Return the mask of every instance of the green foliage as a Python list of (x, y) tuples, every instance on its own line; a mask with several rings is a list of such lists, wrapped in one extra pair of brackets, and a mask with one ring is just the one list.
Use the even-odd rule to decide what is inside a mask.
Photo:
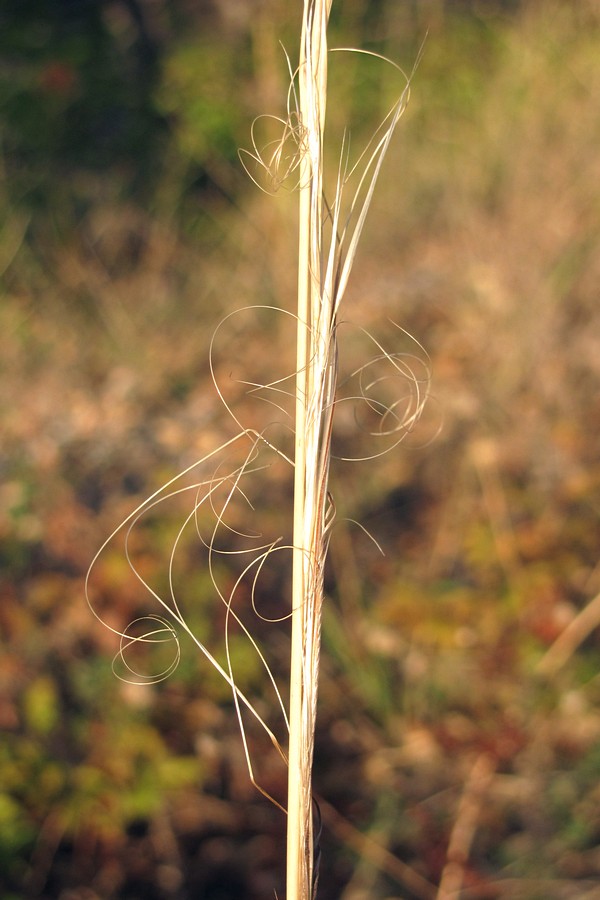
[(56, 686), (50, 678), (42, 676), (36, 679), (26, 690), (23, 698), (24, 712), (24, 717), (26, 725), (31, 731), (40, 735), (48, 734), (56, 725), (59, 713)]
[(65, 6), (29, 0), (26, 4), (5, 4), (0, 19), (0, 56), (3, 62), (0, 72), (0, 109), (2, 113), (2, 139), (4, 160), (9, 172), (11, 195), (21, 201), (26, 195), (30, 203), (44, 206), (62, 194), (52, 182), (67, 167), (104, 169), (136, 159), (138, 166), (149, 157), (148, 152), (160, 138), (160, 119), (152, 107), (150, 94), (155, 75), (155, 66), (150, 49), (144, 54), (134, 45), (127, 53), (120, 38), (103, 15), (100, 3)]
[(242, 54), (232, 54), (231, 49), (207, 38), (174, 48), (165, 62), (162, 81), (156, 95), (158, 107), (171, 121), (175, 145), (183, 160), (193, 164), (200, 170), (224, 160), (232, 161), (237, 158), (237, 151), (243, 138), (242, 129), (242, 111), (239, 101), (239, 85), (248, 79), (248, 66)]

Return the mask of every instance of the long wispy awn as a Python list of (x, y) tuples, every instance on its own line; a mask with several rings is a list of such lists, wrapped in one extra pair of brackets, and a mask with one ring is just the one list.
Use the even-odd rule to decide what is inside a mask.
[[(297, 189), (299, 200), (298, 290), (296, 311), (271, 309), (294, 319), (296, 334), (295, 373), (276, 373), (269, 383), (243, 382), (249, 394), (261, 393), (277, 410), (291, 401), (293, 440), (283, 438), (281, 427), (256, 428), (226, 400), (211, 346), (211, 370), (216, 391), (237, 425), (236, 434), (185, 469), (136, 508), (107, 539), (92, 562), (86, 580), (86, 597), (96, 616), (120, 638), (114, 666), (120, 678), (146, 684), (170, 676), (180, 659), (178, 631), (185, 632), (230, 687), (239, 722), (250, 777), (256, 786), (287, 813), (287, 900), (313, 900), (317, 879), (312, 790), (312, 774), (321, 635), (324, 566), (336, 509), (328, 487), (336, 406), (346, 401), (362, 407), (377, 445), (372, 453), (359, 453), (360, 458), (376, 457), (396, 445), (418, 422), (428, 394), (429, 376), (426, 358), (388, 350), (373, 337), (374, 358), (354, 366), (349, 383), (354, 386), (346, 396), (338, 396), (338, 370), (340, 309), (384, 157), (409, 97), (410, 79), (396, 65), (369, 51), (336, 48), (337, 53), (361, 53), (391, 67), (403, 80), (402, 90), (368, 143), (352, 163), (348, 138), (341, 139), (332, 197), (325, 197), (325, 141), (328, 59), (327, 30), (332, 0), (304, 0), (298, 69), (291, 70), (286, 114), (254, 123), (251, 149), (240, 154), (245, 167), (261, 189), (272, 193), (282, 186)], [(291, 597), (271, 620), (280, 629), (292, 623), (288, 706), (271, 670), (267, 651), (260, 646), (240, 609), (238, 599), (250, 593), (251, 614), (260, 615), (256, 601), (257, 584), (268, 563), (277, 563), (279, 553), (292, 557)], [(191, 535), (199, 542), (217, 599), (225, 605), (223, 653), (220, 658), (188, 626), (176, 586), (175, 570)], [(128, 562), (153, 608), (124, 629), (105, 621), (98, 609), (92, 578), (95, 565), (110, 544), (120, 536)], [(189, 503), (166, 559), (166, 590), (150, 583), (136, 561), (131, 538), (145, 516), (188, 497)], [(286, 471), (293, 486), (290, 538), (263, 538), (250, 485), (263, 482), (276, 469)], [(237, 682), (230, 634), (234, 626), (256, 653), (281, 722), (281, 734), (276, 734)], [(288, 799), (272, 797), (258, 782), (244, 720), (248, 714), (260, 723), (288, 768)], [(140, 669), (148, 648), (162, 649), (172, 647), (157, 676)], [(238, 566), (233, 585), (222, 577), (222, 562), (235, 557)], [(261, 148), (257, 134), (265, 124), (280, 131)]]

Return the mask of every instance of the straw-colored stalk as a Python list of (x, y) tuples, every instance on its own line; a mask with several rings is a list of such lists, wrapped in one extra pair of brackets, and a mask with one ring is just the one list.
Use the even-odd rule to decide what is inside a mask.
[(312, 772), (323, 591), (323, 564), (326, 547), (327, 488), (330, 451), (330, 427), (335, 387), (335, 314), (333, 293), (322, 277), (323, 134), (325, 119), (327, 78), (327, 49), (326, 30), (332, 0), (305, 0), (299, 66), (299, 109), (302, 132), (300, 170), (296, 417), (290, 703), (287, 859), (287, 900), (309, 900), (313, 887)]
[[(120, 639), (114, 670), (124, 681), (150, 685), (172, 674), (180, 658), (177, 628), (186, 632), (231, 688), (251, 780), (264, 795), (280, 805), (256, 780), (242, 713), (251, 715), (261, 724), (280, 756), (287, 759), (281, 742), (237, 684), (230, 652), (229, 629), (234, 622), (251, 644), (267, 674), (288, 731), (288, 783), (287, 900), (313, 900), (316, 888), (313, 827), (312, 770), (320, 646), (324, 562), (335, 509), (328, 493), (330, 445), (337, 376), (337, 317), (382, 162), (396, 125), (407, 103), (410, 79), (392, 64), (405, 80), (404, 88), (356, 161), (351, 166), (346, 141), (341, 147), (336, 183), (329, 203), (324, 199), (324, 138), (327, 86), (327, 25), (333, 0), (304, 0), (299, 67), (291, 76), (286, 118), (262, 116), (281, 127), (281, 137), (261, 152), (252, 131), (252, 151), (241, 151), (241, 160), (258, 185), (263, 174), (273, 192), (284, 182), (296, 181), (299, 191), (299, 249), (294, 460), (262, 434), (242, 422), (223, 394), (213, 363), (213, 343), (209, 363), (217, 392), (240, 432), (185, 469), (138, 506), (109, 536), (92, 561), (86, 578), (85, 593), (94, 614)], [(241, 483), (253, 474), (261, 448), (294, 468), (293, 560), (290, 699), (288, 712), (263, 652), (234, 608), (238, 589), (247, 576), (255, 581), (271, 553), (282, 548), (278, 540), (257, 546), (231, 590), (221, 585), (214, 559), (237, 552), (219, 548), (221, 534), (237, 533), (228, 520), (229, 508), (237, 502), (251, 511), (252, 505)], [(194, 528), (207, 557), (213, 587), (226, 608), (224, 666), (188, 627), (175, 590), (174, 574), (183, 538)], [(124, 535), (125, 554), (131, 570), (161, 613), (144, 616), (122, 631), (104, 620), (94, 608), (90, 576), (101, 554), (119, 534)], [(173, 542), (168, 564), (168, 588), (166, 592), (147, 581), (130, 552), (130, 538), (136, 526), (148, 512), (190, 494), (195, 499)], [(355, 398), (381, 419), (381, 435), (390, 450), (418, 420), (426, 395), (403, 354), (389, 353), (373, 338), (377, 363), (386, 362), (391, 376), (410, 383), (414, 397), (410, 403), (401, 398), (389, 405), (370, 396), (384, 378), (365, 376)], [(146, 646), (172, 645), (174, 657), (156, 674), (145, 674), (131, 656)], [(202, 507), (214, 518), (213, 531), (205, 535), (198, 515)], [(243, 452), (239, 464), (230, 469), (229, 454)], [(213, 463), (217, 467), (211, 476), (195, 476)], [(353, 181), (351, 199), (343, 203), (344, 189)], [(280, 380), (262, 388), (281, 391)], [(369, 369), (368, 363), (353, 374)]]
[[(323, 187), (324, 137), (327, 90), (327, 28), (332, 0), (305, 0), (298, 74), (299, 213), (299, 242), (293, 564), (289, 744), (287, 871), (287, 900), (309, 900), (314, 894), (315, 886), (312, 793), (312, 770), (319, 663), (323, 590), (323, 572), (333, 508), (328, 492), (331, 429), (337, 378), (336, 322), (361, 233), (385, 153), (408, 98), (409, 82), (355, 165), (349, 169), (345, 146), (341, 148), (337, 182), (332, 203), (325, 203)], [(358, 171), (358, 185), (342, 222), (342, 197), (345, 184)], [(412, 427), (422, 412), (421, 397), (405, 421), (396, 420), (394, 428)], [(393, 370), (406, 375), (405, 370), (393, 357), (386, 355)], [(392, 419), (398, 418), (394, 409), (388, 411)]]

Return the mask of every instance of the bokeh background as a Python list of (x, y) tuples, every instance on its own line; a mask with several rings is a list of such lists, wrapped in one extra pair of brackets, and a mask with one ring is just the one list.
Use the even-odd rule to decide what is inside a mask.
[[(600, 306), (600, 6), (598, 2), (341, 0), (333, 4), (332, 43), (382, 51), (410, 72), (424, 43), (410, 102), (388, 157), (347, 296), (344, 316), (385, 343), (424, 356), (391, 322), (410, 332), (430, 357), (432, 396), (422, 426), (392, 453), (372, 462), (333, 465), (332, 488), (339, 508), (328, 573), (315, 777), (322, 812), (320, 900), (456, 897), (546, 899), (597, 897), (600, 890), (600, 568)], [(210, 378), (208, 351), (214, 328), (232, 310), (257, 303), (294, 309), (295, 195), (266, 196), (249, 180), (238, 159), (255, 116), (284, 110), (288, 74), (280, 40), (295, 60), (302, 4), (272, 0), (4, 0), (0, 9), (0, 592), (0, 891), (6, 900), (218, 900), (284, 897), (284, 816), (250, 786), (231, 693), (185, 635), (179, 669), (159, 685), (130, 685), (117, 680), (110, 665), (119, 644), (92, 616), (83, 597), (86, 568), (107, 535), (153, 490), (234, 433)], [(399, 88), (389, 69), (348, 57), (332, 64), (332, 141), (349, 121), (359, 146)], [(290, 338), (275, 312), (231, 329), (218, 352), (223, 378), (268, 380), (291, 371)], [(93, 589), (102, 613), (114, 626), (158, 611), (129, 570), (121, 542), (109, 545), (94, 571)], [(193, 546), (178, 558), (178, 581), (192, 628), (219, 654), (225, 611)], [(142, 524), (135, 544), (138, 566), (151, 582), (163, 585), (182, 508), (166, 506)], [(257, 655), (235, 634), (236, 673), (267, 719), (273, 714)], [(256, 471), (262, 531), (279, 530), (287, 487)], [(262, 785), (282, 799), (286, 773), (257, 730), (248, 735)], [(287, 627), (254, 624), (285, 699)], [(264, 603), (285, 604), (286, 565), (266, 579)], [(264, 422), (264, 411), (242, 388), (234, 397), (239, 416)], [(363, 436), (346, 417), (338, 441), (361, 454)], [(348, 367), (362, 365), (360, 341), (348, 340)], [(383, 557), (354, 519), (382, 545)]]

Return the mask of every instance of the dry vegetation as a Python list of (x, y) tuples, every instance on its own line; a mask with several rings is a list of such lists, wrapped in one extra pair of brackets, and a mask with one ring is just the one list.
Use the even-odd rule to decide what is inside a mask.
[[(408, 442), (376, 462), (336, 464), (331, 479), (339, 517), (330, 551), (314, 778), (323, 817), (319, 900), (422, 898), (558, 900), (596, 896), (600, 874), (599, 512), (600, 224), (598, 14), (595, 2), (574, 4), (528, 4), (509, 15), (452, 16), (439, 5), (413, 85), (411, 104), (390, 153), (346, 300), (345, 317), (389, 343), (396, 321), (426, 347), (434, 377), (429, 415)], [(186, 193), (191, 138), (171, 145), (172, 160), (150, 212), (113, 194), (109, 177), (85, 175), (88, 203), (75, 220), (24, 209), (5, 188), (0, 246), (3, 286), (0, 319), (2, 478), (0, 486), (0, 728), (0, 887), (5, 898), (208, 900), (283, 896), (283, 814), (254, 793), (248, 778), (229, 690), (187, 641), (178, 672), (160, 686), (123, 686), (110, 671), (116, 644), (91, 618), (83, 600), (83, 577), (97, 548), (118, 522), (159, 485), (234, 433), (212, 386), (207, 360), (212, 331), (228, 311), (254, 302), (292, 307), (295, 290), (295, 197), (266, 197), (243, 184), (236, 161), (211, 166), (214, 194)], [(216, 364), (239, 408), (262, 428), (270, 409), (234, 385), (239, 375), (263, 383), (296, 367), (288, 326), (277, 315), (229, 322), (216, 347)], [(225, 621), (198, 553), (186, 546), (179, 574), (192, 626), (217, 649)], [(117, 623), (151, 612), (117, 546), (100, 563), (95, 582), (103, 612)], [(180, 508), (149, 519), (134, 547), (146, 577), (161, 583)], [(410, 68), (421, 42), (423, 21), (405, 20), (390, 2), (381, 49)], [(264, 532), (279, 533), (288, 486), (255, 476)], [(240, 640), (236, 647), (238, 672), (266, 719), (273, 715), (256, 658)], [(261, 784), (275, 797), (285, 797), (285, 769), (253, 729)], [(277, 677), (286, 683), (287, 629), (257, 626)], [(262, 54), (252, 82), (272, 104), (286, 73)], [(351, 417), (342, 416), (336, 441), (340, 454), (369, 452)], [(350, 372), (368, 349), (351, 328), (342, 337), (342, 364)], [(360, 121), (373, 96), (349, 91), (336, 107)], [(174, 48), (165, 71), (185, 82), (189, 56)], [(272, 570), (263, 588), (262, 603), (271, 604), (288, 572)], [(354, 3), (344, 42), (360, 43), (361, 4)], [(270, 17), (253, 25), (254, 51), (270, 42)], [(382, 545), (383, 555), (349, 519), (360, 521)], [(256, 110), (243, 91), (248, 125)]]

